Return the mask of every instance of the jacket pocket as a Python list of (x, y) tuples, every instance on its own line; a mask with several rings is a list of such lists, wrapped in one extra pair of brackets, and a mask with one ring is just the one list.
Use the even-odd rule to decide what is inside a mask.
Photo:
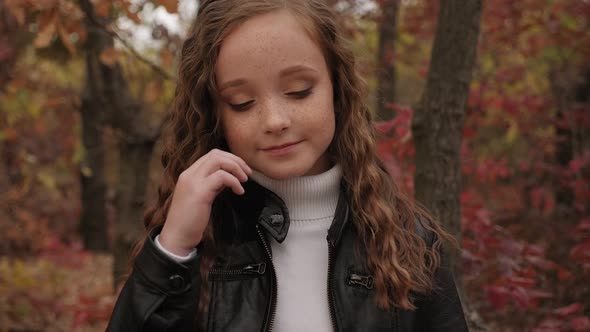
[(261, 276), (266, 273), (266, 263), (256, 263), (254, 264), (247, 264), (224, 266), (213, 266), (209, 272), (208, 275), (210, 281), (221, 281), (242, 280), (256, 278)]

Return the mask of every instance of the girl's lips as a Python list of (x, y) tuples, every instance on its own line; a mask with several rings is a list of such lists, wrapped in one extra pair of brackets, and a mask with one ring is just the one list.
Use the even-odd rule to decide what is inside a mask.
[(282, 156), (288, 154), (294, 150), (300, 142), (301, 141), (297, 142), (296, 142), (279, 145), (264, 149), (262, 149), (262, 151), (266, 152), (274, 156)]

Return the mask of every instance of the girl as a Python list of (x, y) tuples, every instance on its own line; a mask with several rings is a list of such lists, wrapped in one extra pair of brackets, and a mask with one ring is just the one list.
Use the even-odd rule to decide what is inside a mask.
[(433, 219), (399, 191), (376, 154), (375, 133), (351, 52), (345, 46), (333, 12), (320, 0), (202, 0), (194, 26), (183, 46), (171, 124), (173, 131), (162, 158), (165, 173), (157, 204), (146, 215), (147, 236), (136, 253), (132, 272), (120, 294), (107, 331), (365, 331), (467, 331), (451, 272), (442, 257), (441, 243), (450, 238)]

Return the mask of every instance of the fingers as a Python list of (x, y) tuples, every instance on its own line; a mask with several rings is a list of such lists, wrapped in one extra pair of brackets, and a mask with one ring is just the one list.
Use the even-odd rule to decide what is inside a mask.
[(177, 246), (177, 252), (183, 252), (187, 248), (192, 248), (201, 241), (203, 233), (210, 219), (211, 207), (217, 195), (226, 188), (230, 188), (236, 195), (242, 195), (245, 191), (241, 183), (247, 181), (252, 171), (248, 165), (239, 157), (227, 152), (219, 150), (213, 150), (200, 158), (179, 174), (164, 227), (161, 234), (171, 234), (169, 243)]
[(217, 194), (226, 187), (230, 188), (235, 194), (242, 195), (245, 191), (237, 177), (232, 174), (220, 169), (212, 174), (209, 178), (212, 182), (212, 185), (215, 190)]
[(214, 149), (194, 163), (187, 171), (190, 173), (200, 173), (201, 176), (205, 177), (210, 175), (220, 169), (222, 169), (232, 174), (242, 182), (247, 181), (248, 177), (252, 172), (251, 168), (239, 157), (235, 155), (225, 151)]
[(209, 153), (213, 155), (218, 155), (222, 158), (225, 157), (235, 161), (248, 175), (252, 173), (251, 169), (246, 163), (243, 159), (231, 153), (222, 150), (216, 149), (214, 149)]
[(248, 175), (244, 169), (234, 160), (224, 157), (218, 159), (212, 159), (202, 165), (199, 172), (203, 177), (207, 177), (219, 170), (223, 170), (231, 174), (235, 177), (241, 182), (244, 182), (248, 180)]
[[(208, 153), (200, 158), (187, 169), (180, 174), (179, 181), (189, 184), (188, 187), (193, 191), (197, 192), (204, 189), (207, 194), (207, 200), (211, 200), (226, 187), (230, 188), (233, 192), (239, 195), (244, 194), (244, 189), (240, 182), (246, 182), (252, 170), (245, 162), (242, 158), (228, 152), (217, 149), (213, 149)], [(205, 188), (201, 185), (206, 183)]]

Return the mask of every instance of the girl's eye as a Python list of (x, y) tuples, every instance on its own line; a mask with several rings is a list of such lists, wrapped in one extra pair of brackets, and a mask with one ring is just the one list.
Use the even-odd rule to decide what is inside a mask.
[(248, 109), (254, 102), (254, 100), (252, 100), (247, 102), (239, 104), (233, 104), (229, 103), (230, 106), (233, 110), (238, 111), (244, 111)]
[(286, 95), (295, 97), (297, 99), (301, 99), (305, 98), (311, 94), (312, 90), (311, 86), (310, 88), (304, 90), (291, 92), (286, 93)]

